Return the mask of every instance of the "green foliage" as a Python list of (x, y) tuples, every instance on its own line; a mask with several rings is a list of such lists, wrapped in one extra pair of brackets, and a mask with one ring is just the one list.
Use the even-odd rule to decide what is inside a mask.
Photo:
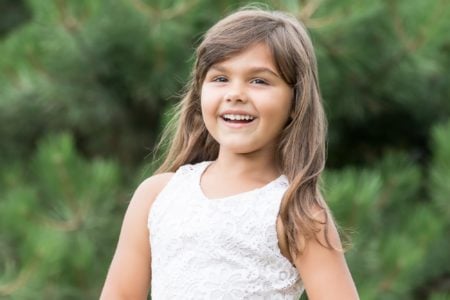
[[(186, 48), (192, 41), (190, 26), (181, 26), (183, 20), (173, 24), (166, 20), (156, 22), (130, 3), (121, 1), (117, 2), (81, 1), (74, 2), (30, 1), (34, 17), (32, 23), (17, 34), (10, 37), (0, 47), (4, 54), (0, 60), (1, 75), (0, 106), (0, 135), (6, 143), (0, 149), (1, 156), (5, 158), (21, 154), (26, 156), (40, 138), (50, 132), (68, 130), (72, 132), (80, 149), (90, 155), (115, 156), (128, 165), (144, 155), (152, 145), (159, 129), (160, 111), (165, 107), (164, 100), (181, 88), (181, 78), (185, 78), (187, 73), (186, 61), (190, 55)], [(186, 65), (182, 70), (179, 65)]]
[[(251, 1), (118, 0), (40, 1), (6, 1), (0, 14), (0, 229), (0, 298), (13, 299), (85, 299), (97, 298), (113, 253), (124, 211), (133, 189), (154, 167), (146, 155), (150, 152), (188, 77), (193, 61), (193, 51), (204, 31), (226, 13)], [(313, 1), (273, 0), (260, 5), (289, 11), (303, 21), (310, 31), (318, 58), (320, 83), (329, 122), (328, 168), (324, 175), (324, 194), (343, 230), (349, 232), (352, 242), (347, 258), (362, 299), (445, 299), (449, 298), (450, 241), (447, 237), (450, 230), (450, 83), (450, 4), (440, 0), (358, 1)]]
[(19, 26), (30, 18), (30, 14), (25, 5), (23, 1), (17, 0), (2, 0), (0, 3), (0, 12), (2, 12), (2, 18), (0, 18), (0, 37), (11, 32), (14, 28)]
[(318, 18), (310, 19), (312, 36), (316, 46), (322, 90), (330, 123), (330, 166), (339, 167), (350, 163), (359, 164), (377, 161), (386, 150), (396, 149), (408, 152), (420, 160), (426, 160), (429, 152), (428, 137), (430, 128), (434, 122), (446, 119), (450, 112), (450, 104), (449, 50), (450, 36), (446, 34), (450, 29), (450, 5), (441, 1), (325, 1), (317, 10)]
[(434, 155), (430, 170), (430, 183), (432, 195), (434, 202), (445, 218), (450, 219), (450, 186), (449, 182), (450, 178), (450, 123), (448, 123), (434, 128), (433, 133), (433, 151)]
[(434, 255), (431, 251), (436, 242), (441, 242), (445, 233), (444, 228), (449, 222), (442, 218), (436, 218), (437, 210), (427, 202), (420, 198), (420, 191), (422, 175), (418, 167), (413, 164), (405, 155), (397, 154), (389, 154), (373, 168), (364, 170), (346, 169), (331, 172), (326, 174), (327, 198), (337, 218), (343, 226), (351, 231), (356, 231), (353, 235), (353, 246), (347, 255), (361, 295), (363, 299), (412, 299), (419, 275), (424, 275), (420, 271), (423, 266), (423, 261)]
[(119, 169), (115, 163), (98, 159), (88, 162), (81, 158), (75, 151), (72, 138), (68, 135), (47, 136), (39, 143), (36, 153), (26, 164), (28, 168), (16, 165), (3, 173), (0, 182), (0, 226), (3, 230), (0, 235), (0, 253), (2, 260), (0, 267), (0, 295), (17, 299), (35, 299), (37, 291), (43, 298), (54, 299), (66, 299), (95, 298), (100, 288), (98, 278), (104, 277), (105, 271), (104, 267), (109, 263), (112, 251), (111, 246), (115, 243), (117, 230), (120, 220), (111, 218), (111, 214), (118, 208), (123, 209), (119, 201)]

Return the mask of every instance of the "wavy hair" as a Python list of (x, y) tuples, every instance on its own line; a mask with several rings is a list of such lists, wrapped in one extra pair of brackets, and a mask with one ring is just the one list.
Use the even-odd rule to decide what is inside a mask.
[[(277, 151), (277, 163), (290, 182), (288, 189), (284, 195), (279, 214), (283, 224), (290, 254), (295, 257), (302, 252), (308, 240), (314, 238), (320, 242), (318, 235), (322, 224), (325, 230), (323, 246), (332, 248), (327, 231), (330, 213), (320, 191), (320, 176), (325, 166), (326, 138), (327, 124), (322, 104), (318, 81), (316, 60), (312, 43), (304, 26), (294, 17), (282, 12), (257, 9), (252, 8), (238, 11), (222, 19), (207, 31), (202, 42), (197, 48), (195, 64), (183, 98), (176, 108), (173, 117), (163, 133), (159, 147), (166, 141), (167, 147), (166, 157), (155, 173), (176, 171), (181, 165), (216, 159), (219, 152), (219, 145), (208, 132), (203, 122), (200, 101), (201, 87), (207, 72), (212, 65), (225, 60), (257, 43), (265, 43), (272, 52), (276, 66), (282, 77), (294, 90), (294, 98), (292, 102), (292, 119), (281, 133)], [(318, 210), (325, 213), (317, 217)]]

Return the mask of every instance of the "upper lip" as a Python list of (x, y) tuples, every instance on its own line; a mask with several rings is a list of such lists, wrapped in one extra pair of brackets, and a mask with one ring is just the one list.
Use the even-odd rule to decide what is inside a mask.
[(242, 110), (226, 110), (220, 113), (221, 118), (222, 117), (227, 114), (236, 115), (248, 115), (254, 118), (256, 118), (257, 117), (253, 114)]

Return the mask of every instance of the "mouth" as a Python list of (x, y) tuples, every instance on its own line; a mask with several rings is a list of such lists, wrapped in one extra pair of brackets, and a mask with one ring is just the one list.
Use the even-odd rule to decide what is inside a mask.
[(228, 123), (239, 124), (247, 124), (253, 122), (256, 118), (256, 117), (246, 114), (224, 114), (220, 116), (224, 121)]

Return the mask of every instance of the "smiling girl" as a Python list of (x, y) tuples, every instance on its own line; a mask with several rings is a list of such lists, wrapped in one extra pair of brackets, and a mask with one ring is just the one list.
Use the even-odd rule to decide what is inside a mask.
[(221, 20), (208, 31), (198, 48), (196, 61), (189, 87), (164, 138), (171, 137), (171, 143), (165, 160), (156, 173), (137, 188), (125, 216), (117, 248), (102, 293), (101, 299), (146, 299), (150, 287), (152, 299), (298, 299), (305, 289), (309, 299), (359, 299), (344, 257), (338, 233), (329, 210), (320, 192), (319, 179), (325, 163), (326, 122), (320, 96), (314, 51), (306, 30), (296, 19), (284, 13), (248, 9), (236, 12)]

